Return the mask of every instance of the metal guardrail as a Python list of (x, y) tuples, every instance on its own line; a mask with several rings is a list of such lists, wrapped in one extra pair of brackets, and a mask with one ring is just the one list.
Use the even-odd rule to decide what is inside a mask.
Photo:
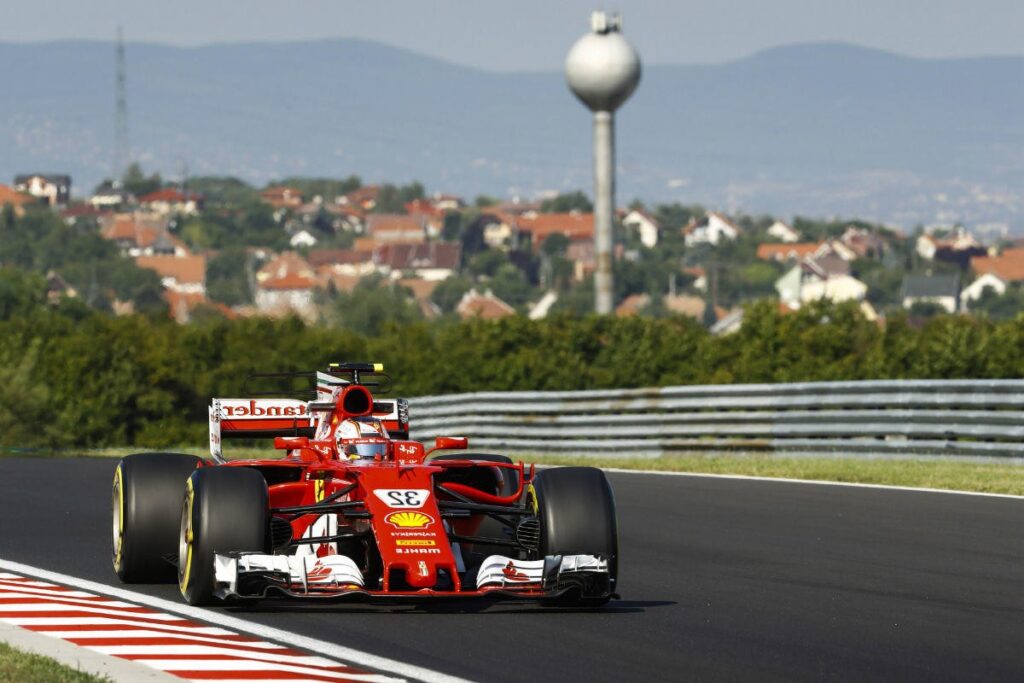
[(410, 399), (412, 438), (426, 441), (440, 435), (469, 436), (472, 450), (493, 450), (504, 453), (537, 455), (560, 453), (584, 455), (653, 457), (665, 454), (688, 452), (759, 451), (783, 454), (850, 455), (869, 457), (952, 456), (974, 459), (979, 457), (1024, 462), (1024, 380), (890, 380), (874, 381), (664, 387), (641, 389), (540, 392), (482, 392)]

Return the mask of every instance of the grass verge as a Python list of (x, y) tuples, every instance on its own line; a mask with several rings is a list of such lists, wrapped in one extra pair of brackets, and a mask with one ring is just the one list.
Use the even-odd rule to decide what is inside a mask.
[(105, 676), (96, 676), (62, 664), (45, 656), (23, 652), (0, 641), (0, 683), (110, 683), (111, 679)]
[(1024, 495), (1024, 466), (1011, 464), (937, 460), (897, 460), (805, 457), (789, 458), (764, 455), (674, 455), (655, 458), (601, 458), (562, 456), (552, 456), (535, 459), (539, 463), (557, 465), (587, 465), (610, 468), (755, 476), (930, 488), (1016, 495)]
[[(1007, 463), (930, 459), (882, 459), (787, 457), (751, 454), (709, 455), (694, 454), (664, 456), (656, 458), (612, 458), (569, 456), (522, 457), (523, 461), (554, 465), (586, 465), (610, 468), (754, 476), (930, 488), (1016, 495), (1024, 495), (1024, 465)], [(11, 455), (101, 456), (119, 457), (142, 450), (137, 448), (108, 448), (83, 451), (54, 452), (7, 452)], [(282, 452), (260, 445), (250, 448), (241, 448), (228, 453), (229, 457), (280, 458)], [(206, 456), (209, 451), (195, 447), (176, 447), (162, 450)]]

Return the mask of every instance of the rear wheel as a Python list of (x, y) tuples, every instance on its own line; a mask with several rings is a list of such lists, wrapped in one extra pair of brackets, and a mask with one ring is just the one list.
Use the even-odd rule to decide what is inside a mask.
[(181, 499), (186, 479), (204, 462), (200, 457), (169, 453), (145, 453), (126, 456), (118, 464), (114, 474), (111, 499), (112, 506), (112, 564), (119, 578), (126, 583), (146, 583), (169, 582), (174, 580), (173, 559), (176, 553)]
[[(601, 469), (587, 467), (566, 467), (541, 471), (534, 479), (529, 493), (540, 523), (539, 556), (582, 554), (600, 556), (608, 561), (610, 593), (616, 590), (618, 559), (617, 523), (614, 499), (610, 485)], [(563, 598), (555, 600), (551, 604), (566, 604), (592, 606), (603, 604), (611, 597), (587, 598), (570, 593)]]
[(210, 604), (215, 601), (214, 553), (236, 551), (266, 552), (269, 533), (269, 515), (267, 485), (263, 477), (258, 471), (241, 467), (212, 467), (198, 470), (186, 481), (184, 501), (180, 509), (180, 528), (178, 550), (178, 571), (179, 587), (184, 598), (192, 605)]

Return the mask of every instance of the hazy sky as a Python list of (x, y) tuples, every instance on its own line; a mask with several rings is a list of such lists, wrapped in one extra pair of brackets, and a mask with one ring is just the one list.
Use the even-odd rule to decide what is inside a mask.
[(70, 38), (110, 40), (121, 23), (128, 40), (190, 45), (227, 41), (297, 40), (318, 38), (359, 37), (377, 40), (460, 63), (502, 70), (559, 68), (570, 44), (587, 28), (589, 12), (596, 7), (623, 13), (625, 30), (647, 63), (719, 62), (741, 57), (766, 47), (809, 41), (844, 41), (924, 57), (1024, 54), (1024, 0), (619, 0), (605, 3), (598, 0), (305, 0), (173, 0), (159, 3), (146, 0), (36, 0), (18, 4), (0, 23), (0, 41), (32, 42)]

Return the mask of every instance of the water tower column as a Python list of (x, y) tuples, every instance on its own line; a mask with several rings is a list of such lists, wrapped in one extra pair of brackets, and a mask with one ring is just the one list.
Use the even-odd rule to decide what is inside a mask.
[(594, 113), (593, 121), (594, 195), (595, 252), (596, 268), (594, 279), (595, 289), (595, 311), (602, 314), (611, 313), (614, 307), (614, 294), (612, 270), (613, 224), (615, 186), (614, 161), (614, 117), (611, 112), (599, 111)]
[(594, 12), (591, 19), (592, 32), (579, 39), (569, 52), (566, 61), (566, 76), (570, 89), (594, 114), (593, 130), (595, 255), (596, 259), (595, 284), (595, 311), (600, 314), (612, 313), (614, 304), (612, 261), (615, 171), (614, 162), (614, 112), (634, 91), (640, 79), (640, 62), (637, 54), (621, 34), (621, 20), (616, 16), (610, 17), (602, 12)]

